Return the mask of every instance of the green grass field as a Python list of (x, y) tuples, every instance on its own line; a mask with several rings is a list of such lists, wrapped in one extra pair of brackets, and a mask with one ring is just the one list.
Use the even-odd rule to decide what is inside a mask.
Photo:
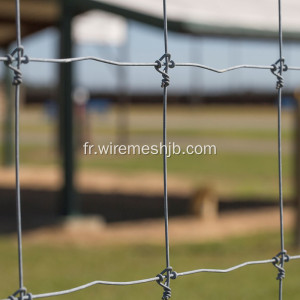
[[(164, 269), (164, 247), (155, 245), (101, 246), (90, 247), (66, 245), (32, 245), (24, 243), (24, 267), (25, 285), (33, 294), (65, 289), (96, 280), (126, 281), (152, 277)], [(266, 300), (277, 299), (278, 292), (277, 269), (271, 264), (246, 267), (227, 274), (213, 274), (203, 273), (179, 278), (172, 282), (172, 299), (204, 299), (208, 300), (217, 299), (262, 299)], [(177, 272), (201, 268), (226, 268), (250, 260), (268, 259), (277, 254), (279, 245), (278, 233), (272, 233), (232, 239), (221, 242), (198, 244), (171, 245), (171, 264)], [(74, 294), (57, 297), (59, 299), (81, 299), (98, 298), (107, 300), (120, 299), (161, 299), (163, 289), (154, 282), (149, 284), (128, 287), (96, 286)], [(17, 270), (16, 245), (15, 241), (7, 237), (0, 237), (0, 244), (0, 299), (10, 295), (17, 287)], [(286, 264), (286, 275), (283, 292), (284, 299), (294, 300), (299, 299), (300, 291), (299, 279), (300, 275), (300, 261), (295, 260)], [(286, 243), (289, 254), (295, 254), (295, 250), (291, 249), (291, 235), (287, 234)]]
[[(275, 198), (278, 194), (277, 181), (278, 174), (277, 167), (277, 116), (276, 107), (252, 106), (170, 106), (168, 110), (168, 140), (176, 143), (183, 147), (189, 144), (196, 145), (214, 144), (217, 148), (217, 155), (213, 156), (181, 155), (168, 158), (168, 172), (169, 176), (175, 175), (189, 181), (196, 186), (201, 186), (207, 184), (214, 186), (221, 196), (240, 198), (255, 197)], [(21, 111), (21, 165), (39, 165), (44, 166), (59, 165), (56, 134), (57, 130), (55, 122), (49, 120), (41, 108), (26, 108)], [(128, 156), (96, 155), (89, 156), (83, 155), (83, 148), (80, 144), (76, 153), (78, 170), (84, 169), (89, 170), (113, 171), (121, 174), (152, 171), (161, 177), (162, 167), (162, 157), (158, 155), (132, 155)], [(128, 115), (129, 124), (128, 131), (128, 144), (158, 144), (162, 139), (162, 115), (161, 106), (131, 106)], [(110, 141), (116, 144), (120, 143), (116, 127), (118, 116), (118, 110), (113, 107), (105, 113), (90, 113), (88, 119), (88, 133), (84, 140), (88, 140), (91, 144), (107, 145)], [(294, 133), (293, 126), (293, 111), (283, 111), (282, 135), (283, 139), (283, 166), (284, 196), (291, 199), (294, 194), (293, 183), (294, 167), (293, 140)], [(0, 156), (3, 151), (3, 142), (0, 142)]]
[[(244, 197), (276, 197), (278, 193), (277, 182), (276, 119), (276, 109), (271, 107), (170, 107), (168, 112), (169, 116), (169, 140), (174, 141), (181, 145), (192, 144), (216, 144), (219, 152), (216, 156), (190, 156), (182, 155), (168, 159), (168, 175), (180, 176), (196, 185), (210, 184), (215, 185), (221, 196)], [(45, 244), (30, 244), (24, 240), (24, 266), (25, 286), (34, 294), (71, 288), (95, 280), (125, 281), (153, 277), (165, 268), (164, 247), (150, 244), (114, 246), (84, 246)], [(277, 269), (271, 264), (246, 267), (227, 274), (213, 274), (203, 273), (179, 278), (172, 282), (172, 299), (204, 299), (208, 300), (231, 299), (278, 299)], [(228, 239), (221, 242), (193, 244), (171, 245), (171, 264), (177, 272), (201, 268), (225, 268), (251, 260), (270, 259), (279, 252), (279, 233), (269, 234), (260, 233), (254, 236)], [(55, 166), (59, 164), (57, 149), (55, 123), (48, 120), (40, 108), (23, 110), (21, 116), (21, 165)], [(113, 171), (119, 174), (138, 173), (151, 171), (161, 177), (162, 167), (162, 156), (84, 156), (79, 148), (77, 154), (79, 170), (90, 170)], [(128, 287), (96, 286), (74, 294), (54, 298), (75, 300), (93, 298), (109, 300), (118, 299), (161, 299), (163, 289), (154, 282), (143, 285)], [(157, 107), (143, 107), (132, 107), (129, 116), (130, 123), (129, 130), (131, 144), (159, 143), (161, 139), (161, 109)], [(18, 285), (16, 240), (3, 235), (0, 239), (0, 299), (5, 298), (16, 290)], [(291, 112), (283, 111), (283, 164), (284, 194), (288, 197), (293, 197), (293, 118)], [(110, 141), (118, 142), (115, 125), (117, 116), (114, 108), (106, 114), (91, 114), (89, 120), (90, 131), (87, 139), (94, 144), (104, 144)], [(286, 276), (283, 289), (284, 299), (294, 300), (299, 299), (300, 291), (299, 279), (300, 275), (300, 261), (292, 261), (286, 264)], [(286, 235), (286, 247), (290, 255), (299, 253), (292, 247), (292, 233)]]

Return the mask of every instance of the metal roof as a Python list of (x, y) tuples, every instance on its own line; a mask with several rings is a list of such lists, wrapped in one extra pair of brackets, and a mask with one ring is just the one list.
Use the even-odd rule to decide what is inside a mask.
[[(259, 38), (276, 38), (278, 35), (278, 1), (270, 0), (172, 0), (167, 2), (168, 25), (169, 29), (181, 32), (191, 33), (201, 35), (244, 37)], [(91, 0), (100, 7), (125, 15), (127, 14), (136, 19), (143, 22), (155, 25), (161, 24), (162, 14), (162, 0)], [(300, 40), (300, 0), (282, 0), (283, 26), (284, 38), (292, 40)]]
[[(168, 25), (170, 30), (201, 35), (259, 38), (276, 38), (278, 27), (278, 12), (277, 1), (269, 0), (243, 0), (172, 0), (167, 2), (168, 20)], [(91, 9), (98, 9), (118, 14), (131, 19), (155, 26), (162, 26), (162, 0), (67, 0), (72, 7), (75, 15)], [(60, 3), (63, 1), (55, 0), (21, 0), (21, 10), (22, 32), (23, 36), (27, 35), (50, 26), (56, 25), (59, 20), (60, 14)], [(283, 17), (283, 26), (284, 38), (287, 40), (300, 40), (300, 0), (285, 0), (282, 5)], [(0, 19), (0, 46), (4, 46), (15, 40), (15, 10), (14, 1), (10, 0), (1, 0)]]
[[(43, 1), (39, 0), (21, 0), (21, 13), (22, 35), (25, 36), (45, 28), (51, 26), (55, 25), (59, 18), (60, 14), (60, 8), (56, 0), (47, 0)], [(0, 46), (6, 46), (15, 40), (15, 1), (9, 0), (1, 0), (0, 5)]]

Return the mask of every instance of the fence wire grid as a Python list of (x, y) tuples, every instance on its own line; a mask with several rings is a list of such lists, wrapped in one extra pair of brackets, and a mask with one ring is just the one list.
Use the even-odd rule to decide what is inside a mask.
[[(163, 289), (163, 293), (162, 300), (168, 300), (171, 296), (171, 292), (170, 281), (180, 277), (204, 272), (213, 273), (226, 273), (252, 265), (267, 264), (273, 264), (278, 272), (277, 279), (279, 282), (278, 295), (280, 300), (282, 299), (283, 280), (285, 276), (285, 271), (284, 266), (288, 261), (300, 259), (300, 255), (289, 256), (285, 250), (284, 235), (283, 208), (282, 179), (281, 123), (281, 107), (282, 91), (284, 84), (284, 80), (283, 73), (292, 70), (300, 71), (300, 67), (287, 66), (283, 57), (282, 48), (283, 44), (281, 15), (282, 17), (281, 0), (278, 0), (278, 46), (279, 54), (278, 59), (273, 65), (240, 65), (234, 66), (224, 69), (216, 69), (205, 65), (194, 63), (176, 63), (171, 59), (171, 55), (168, 51), (167, 2), (166, 0), (161, 1), (163, 5), (162, 9), (164, 24), (164, 52), (162, 56), (154, 62), (146, 63), (124, 62), (113, 61), (91, 56), (83, 57), (57, 59), (47, 58), (34, 58), (26, 56), (24, 48), (21, 42), (21, 33), (20, 0), (15, 0), (16, 20), (16, 48), (10, 53), (0, 59), (14, 74), (13, 83), (15, 87), (15, 165), (16, 187), (17, 226), (18, 240), (18, 265), (19, 287), (12, 295), (2, 300), (29, 300), (56, 296), (73, 293), (90, 287), (96, 285), (107, 285), (124, 286), (157, 282)], [(118, 66), (139, 67), (154, 67), (156, 71), (162, 75), (161, 87), (163, 88), (163, 144), (167, 145), (167, 93), (170, 82), (169, 69), (177, 67), (195, 67), (218, 73), (223, 73), (240, 69), (246, 69), (269, 70), (275, 75), (278, 101), (278, 175), (279, 197), (280, 229), (280, 252), (271, 259), (244, 262), (238, 265), (225, 269), (198, 269), (182, 272), (173, 271), (170, 262), (168, 220), (167, 165), (166, 147), (164, 147), (163, 156), (164, 204), (165, 236), (165, 247), (166, 265), (162, 272), (154, 277), (140, 280), (115, 282), (98, 280), (66, 290), (37, 294), (28, 293), (23, 282), (22, 234), (20, 185), (19, 174), (19, 109), (20, 87), (22, 83), (22, 78), (21, 65), (34, 62), (41, 63), (69, 63), (87, 60)]]

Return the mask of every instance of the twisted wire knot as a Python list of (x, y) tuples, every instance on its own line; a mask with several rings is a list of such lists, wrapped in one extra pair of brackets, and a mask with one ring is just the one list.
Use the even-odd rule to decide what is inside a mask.
[[(168, 267), (165, 269), (160, 273), (156, 276), (156, 277), (160, 278), (157, 281), (158, 284), (163, 287), (164, 291), (163, 293), (162, 300), (167, 300), (171, 298), (171, 289), (169, 285), (169, 279), (176, 279), (178, 275), (177, 274), (175, 271), (172, 271), (172, 267)], [(168, 273), (165, 275), (163, 274)], [(164, 281), (165, 278), (165, 283)]]
[[(21, 63), (27, 64), (29, 61), (29, 60), (28, 56), (24, 55), (24, 48), (23, 46), (19, 46), (13, 50), (11, 54), (7, 54), (6, 56), (7, 60), (5, 61), (5, 65), (14, 72), (14, 77), (12, 83), (14, 85), (20, 85), (22, 82), (22, 73), (19, 67)], [(17, 62), (17, 67), (13, 66), (13, 64), (16, 60)], [(18, 55), (15, 57), (16, 53)]]
[(279, 89), (283, 87), (284, 85), (284, 79), (282, 75), (282, 72), (284, 72), (288, 70), (288, 66), (285, 64), (285, 60), (286, 59), (282, 58), (278, 60), (272, 65), (271, 73), (272, 72), (277, 78), (276, 89)]
[[(173, 60), (169, 60), (171, 59), (171, 55), (169, 53), (165, 53), (160, 59), (155, 61), (156, 65), (155, 68), (162, 76), (163, 77), (161, 85), (162, 88), (167, 87), (169, 86), (170, 82), (170, 77), (167, 71), (168, 71), (168, 68), (173, 68), (175, 67), (175, 63)], [(162, 62), (164, 58), (165, 59), (164, 68), (163, 70), (160, 70), (162, 66)]]
[(8, 296), (8, 299), (13, 300), (23, 300), (26, 295), (28, 300), (32, 300), (33, 298), (31, 293), (27, 293), (27, 289), (24, 287), (23, 287), (19, 289), (12, 294), (13, 295)]
[(273, 264), (278, 270), (278, 274), (276, 279), (279, 280), (283, 280), (285, 277), (285, 270), (283, 266), (284, 261), (285, 262), (288, 262), (290, 259), (288, 255), (286, 253), (288, 252), (285, 250), (281, 252), (280, 252), (274, 257), (273, 258)]

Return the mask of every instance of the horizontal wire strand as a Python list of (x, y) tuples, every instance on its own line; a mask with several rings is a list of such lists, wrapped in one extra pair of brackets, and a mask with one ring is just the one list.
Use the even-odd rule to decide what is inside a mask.
[(274, 68), (273, 66), (255, 65), (239, 65), (226, 68), (222, 69), (218, 69), (210, 67), (205, 65), (194, 63), (175, 63), (176, 67), (195, 67), (207, 70), (218, 73), (223, 73), (239, 69), (263, 69), (270, 70)]
[[(124, 286), (135, 285), (148, 283), (156, 281), (160, 279), (158, 276), (150, 278), (132, 281), (117, 282), (113, 281), (95, 281), (69, 289), (55, 292), (44, 293), (40, 294), (32, 295), (31, 296), (27, 295), (23, 296), (23, 300), (30, 300), (30, 297), (33, 299), (45, 298), (50, 297), (63, 295), (72, 293), (91, 287), (95, 285), (103, 285)], [(252, 265), (256, 265), (274, 263), (276, 262), (276, 259), (271, 259), (245, 262), (226, 269), (198, 269), (177, 273), (176, 272), (176, 276), (180, 277), (200, 273), (228, 273), (241, 268)], [(290, 255), (289, 260), (295, 260), (300, 259), (300, 255), (296, 255), (291, 257)], [(170, 274), (170, 278), (174, 278), (175, 274)], [(165, 280), (166, 275), (162, 275)], [(7, 298), (1, 300), (11, 300)]]
[(292, 70), (299, 71), (300, 69), (300, 67), (294, 66), (290, 66), (289, 65), (288, 70)]
[(148, 63), (140, 62), (142, 63), (132, 62), (121, 62), (110, 60), (100, 58), (98, 57), (89, 56), (85, 57), (80, 57), (70, 58), (60, 59), (40, 58), (29, 58), (29, 62), (38, 62), (43, 63), (41, 62), (48, 63), (68, 63), (84, 61), (94, 61), (107, 64), (118, 66), (148, 66), (153, 67), (157, 66), (157, 63), (153, 62), (154, 63)]
[[(101, 58), (92, 56), (87, 56), (85, 57), (80, 57), (59, 59), (53, 58), (40, 58), (28, 57), (28, 62), (51, 63), (69, 63), (85, 61), (94, 61), (107, 64), (118, 66), (126, 66), (130, 67), (131, 66), (136, 67), (134, 66), (143, 67), (155, 67), (159, 64), (155, 62), (120, 62)], [(271, 70), (275, 67), (272, 65), (247, 65), (249, 64), (232, 66), (227, 68), (221, 69), (214, 68), (206, 65), (195, 63), (184, 62), (180, 63), (176, 63), (175, 66), (178, 67), (194, 67), (199, 68), (218, 73), (222, 73), (229, 72), (234, 70), (243, 69), (256, 69), (267, 70)], [(287, 70), (293, 70), (300, 71), (300, 66), (289, 66)], [(7, 62), (9, 58), (5, 57), (0, 57), (0, 62)], [(27, 62), (27, 58), (24, 57), (20, 60), (23, 62)], [(17, 59), (13, 58), (13, 62)]]
[[(24, 57), (22, 58), (22, 62), (29, 62), (50, 63), (62, 63), (60, 64), (66, 63), (70, 63), (84, 61), (96, 61), (96, 62), (108, 64), (118, 66), (149, 66), (154, 67), (158, 64), (154, 62), (150, 63), (146, 63), (142, 62), (141, 63), (133, 62), (120, 62), (101, 58), (92, 56), (84, 56), (86, 57), (65, 58), (60, 59), (52, 58), (42, 58)], [(0, 61), (6, 62), (9, 59), (6, 57), (0, 57)], [(15, 60), (14, 57), (13, 60)]]
[(242, 263), (238, 265), (225, 269), (200, 269), (189, 271), (178, 273), (176, 274), (179, 276), (183, 276), (195, 274), (200, 273), (228, 273), (235, 270), (251, 265), (255, 265), (272, 263), (276, 261), (275, 259), (268, 259), (266, 260), (254, 261), (250, 261)]

